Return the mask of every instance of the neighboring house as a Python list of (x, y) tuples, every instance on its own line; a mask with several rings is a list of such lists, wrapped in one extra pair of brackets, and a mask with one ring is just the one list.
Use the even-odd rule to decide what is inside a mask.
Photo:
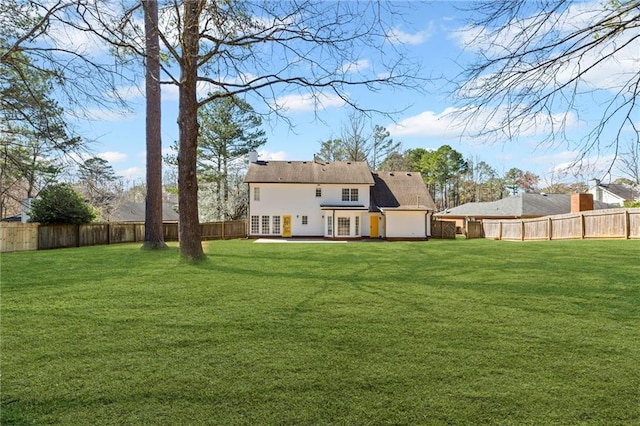
[(604, 184), (595, 178), (595, 183), (593, 187), (590, 188), (589, 192), (593, 194), (594, 200), (613, 205), (623, 207), (625, 202), (632, 201), (640, 201), (640, 193), (627, 185), (619, 184)]
[(274, 161), (258, 161), (253, 157), (244, 181), (249, 187), (249, 236), (314, 237), (345, 239), (366, 237), (396, 239), (424, 239), (430, 235), (429, 218), (435, 206), (420, 175), (408, 173), (371, 173), (365, 162)]
[[(146, 207), (144, 202), (139, 202), (125, 201), (117, 204), (113, 211), (111, 211), (108, 217), (110, 222), (145, 222), (145, 211)], [(165, 201), (163, 204), (163, 222), (177, 222), (179, 218), (178, 214), (175, 210), (173, 203)]]
[[(466, 221), (476, 221), (486, 219), (509, 219), (532, 218), (569, 213), (572, 211), (572, 202), (570, 194), (549, 194), (529, 193), (525, 192), (514, 196), (491, 202), (476, 202), (464, 204), (435, 214), (436, 219), (443, 220), (455, 220), (457, 225), (466, 230)], [(611, 205), (597, 201), (593, 201), (593, 209), (611, 208)]]

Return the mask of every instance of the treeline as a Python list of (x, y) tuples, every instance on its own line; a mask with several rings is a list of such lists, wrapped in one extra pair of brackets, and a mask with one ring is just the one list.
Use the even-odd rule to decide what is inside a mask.
[(389, 154), (382, 163), (379, 169), (384, 171), (405, 170), (421, 173), (438, 208), (444, 209), (470, 202), (480, 202), (493, 201), (523, 192), (541, 191), (557, 193), (568, 193), (587, 190), (587, 186), (582, 183), (570, 184), (557, 184), (547, 188), (539, 189), (540, 177), (534, 173), (516, 168), (511, 168), (502, 175), (487, 162), (464, 157), (463, 155), (448, 145), (444, 145), (434, 151), (422, 148), (409, 149), (402, 152), (398, 151)]

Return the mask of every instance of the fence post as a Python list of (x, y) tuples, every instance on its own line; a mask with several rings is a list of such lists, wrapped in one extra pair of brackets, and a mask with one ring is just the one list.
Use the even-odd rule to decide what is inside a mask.
[(584, 239), (585, 237), (585, 217), (583, 213), (580, 214), (581, 228), (581, 239)]
[(624, 229), (625, 239), (629, 239), (630, 237), (630, 223), (629, 210), (625, 210), (624, 212), (625, 216), (624, 221)]
[(524, 241), (525, 239), (525, 223), (523, 218), (521, 221), (521, 241)]
[(551, 217), (548, 217), (548, 240), (552, 240), (553, 230), (553, 222)]

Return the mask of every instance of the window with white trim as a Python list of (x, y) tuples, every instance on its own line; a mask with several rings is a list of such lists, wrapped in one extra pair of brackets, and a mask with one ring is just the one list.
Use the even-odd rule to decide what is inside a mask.
[(278, 235), (281, 233), (281, 217), (279, 216), (273, 216), (272, 219), (272, 233)]
[(359, 234), (360, 236), (360, 218), (361, 217), (357, 216), (355, 218), (355, 231), (354, 235), (358, 236)]
[(331, 216), (327, 216), (327, 235), (329, 236), (333, 236), (333, 217)]
[(337, 235), (340, 236), (349, 236), (350, 234), (350, 218), (348, 217), (338, 217), (337, 230)]
[(251, 234), (259, 234), (259, 216), (255, 215), (256, 216), (251, 216)]
[(256, 201), (260, 201), (260, 187), (254, 187), (253, 200)]
[(269, 234), (270, 224), (270, 216), (262, 216), (262, 234)]
[(321, 197), (322, 195), (322, 189), (318, 187), (318, 188), (315, 189), (315, 196), (317, 197)]
[(342, 188), (342, 201), (358, 201), (359, 197), (359, 192), (358, 188)]

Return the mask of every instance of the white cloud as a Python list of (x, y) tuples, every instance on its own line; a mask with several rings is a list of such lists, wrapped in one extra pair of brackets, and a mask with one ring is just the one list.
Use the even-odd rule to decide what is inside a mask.
[(367, 59), (362, 59), (357, 61), (349, 63), (343, 64), (340, 71), (344, 73), (355, 73), (360, 72), (371, 67), (371, 62)]
[(123, 162), (127, 160), (128, 156), (124, 153), (111, 151), (106, 151), (108, 152), (104, 152), (97, 154), (97, 157), (101, 158), (109, 162), (114, 163)]
[(77, 114), (80, 114), (88, 120), (106, 122), (115, 122), (119, 121), (126, 120), (133, 118), (135, 114), (133, 112), (124, 110), (112, 110), (97, 108), (92, 108), (90, 109), (82, 110)]
[(284, 161), (288, 159), (288, 155), (283, 151), (272, 152), (265, 149), (258, 151), (258, 159), (262, 161)]
[(430, 22), (428, 28), (424, 30), (413, 33), (413, 34), (405, 32), (398, 28), (392, 28), (388, 37), (389, 41), (392, 43), (403, 44), (415, 45), (419, 45), (425, 42), (430, 39), (433, 34), (433, 23)]
[[(496, 136), (503, 135), (506, 139), (509, 135), (510, 130), (503, 127), (508, 112), (506, 108), (493, 108), (475, 107), (465, 111), (458, 108), (448, 107), (440, 113), (432, 111), (425, 111), (417, 115), (403, 119), (399, 123), (391, 125), (387, 128), (394, 137), (405, 136), (419, 136), (449, 138), (460, 138), (472, 142), (479, 133), (494, 132)], [(567, 112), (550, 115), (540, 114), (526, 115), (520, 118), (511, 120), (511, 130), (515, 134), (520, 137), (539, 135), (548, 135), (563, 126), (567, 129), (577, 126), (577, 119), (573, 113)], [(482, 143), (487, 141), (478, 141)]]
[(179, 99), (179, 91), (178, 86), (172, 84), (168, 85), (166, 84), (161, 86), (161, 92), (162, 100), (165, 101), (178, 101)]
[(122, 86), (117, 89), (117, 96), (121, 99), (127, 101), (145, 97), (144, 87), (137, 86), (131, 85), (133, 86)]
[(345, 102), (340, 96), (334, 95), (329, 95), (321, 94), (317, 95), (311, 94), (297, 94), (295, 95), (289, 95), (278, 98), (274, 101), (273, 107), (279, 109), (290, 112), (300, 112), (317, 110), (343, 106)]
[[(592, 28), (608, 13), (608, 2), (595, 1), (593, 2), (570, 2), (566, 9), (549, 17), (542, 22), (534, 16), (523, 18), (518, 22), (497, 31), (491, 28), (478, 26), (469, 26), (458, 29), (453, 36), (464, 49), (493, 58), (503, 55), (510, 55), (513, 46), (518, 46), (524, 40), (532, 48), (540, 43), (547, 44), (558, 40), (579, 29)], [(579, 56), (567, 57), (560, 64), (557, 74), (553, 74), (545, 67), (531, 73), (531, 79), (523, 80), (516, 69), (513, 76), (520, 79), (523, 85), (538, 85), (540, 89), (551, 84), (558, 87), (568, 82), (581, 73), (580, 80), (587, 88), (600, 89), (617, 92), (623, 84), (634, 78), (640, 65), (640, 28), (628, 28), (611, 38), (604, 39), (603, 43), (593, 45), (590, 49), (579, 52)], [(485, 80), (491, 77), (492, 73), (488, 72), (468, 87), (483, 88)], [(535, 70), (535, 62), (522, 70)], [(563, 46), (559, 46), (553, 53), (558, 53)], [(592, 39), (588, 38), (582, 44), (590, 43)], [(574, 48), (575, 44), (564, 48)]]
[(146, 177), (146, 170), (141, 167), (131, 167), (129, 168), (115, 171), (117, 175), (122, 177), (126, 180), (135, 181), (142, 179), (143, 181)]

